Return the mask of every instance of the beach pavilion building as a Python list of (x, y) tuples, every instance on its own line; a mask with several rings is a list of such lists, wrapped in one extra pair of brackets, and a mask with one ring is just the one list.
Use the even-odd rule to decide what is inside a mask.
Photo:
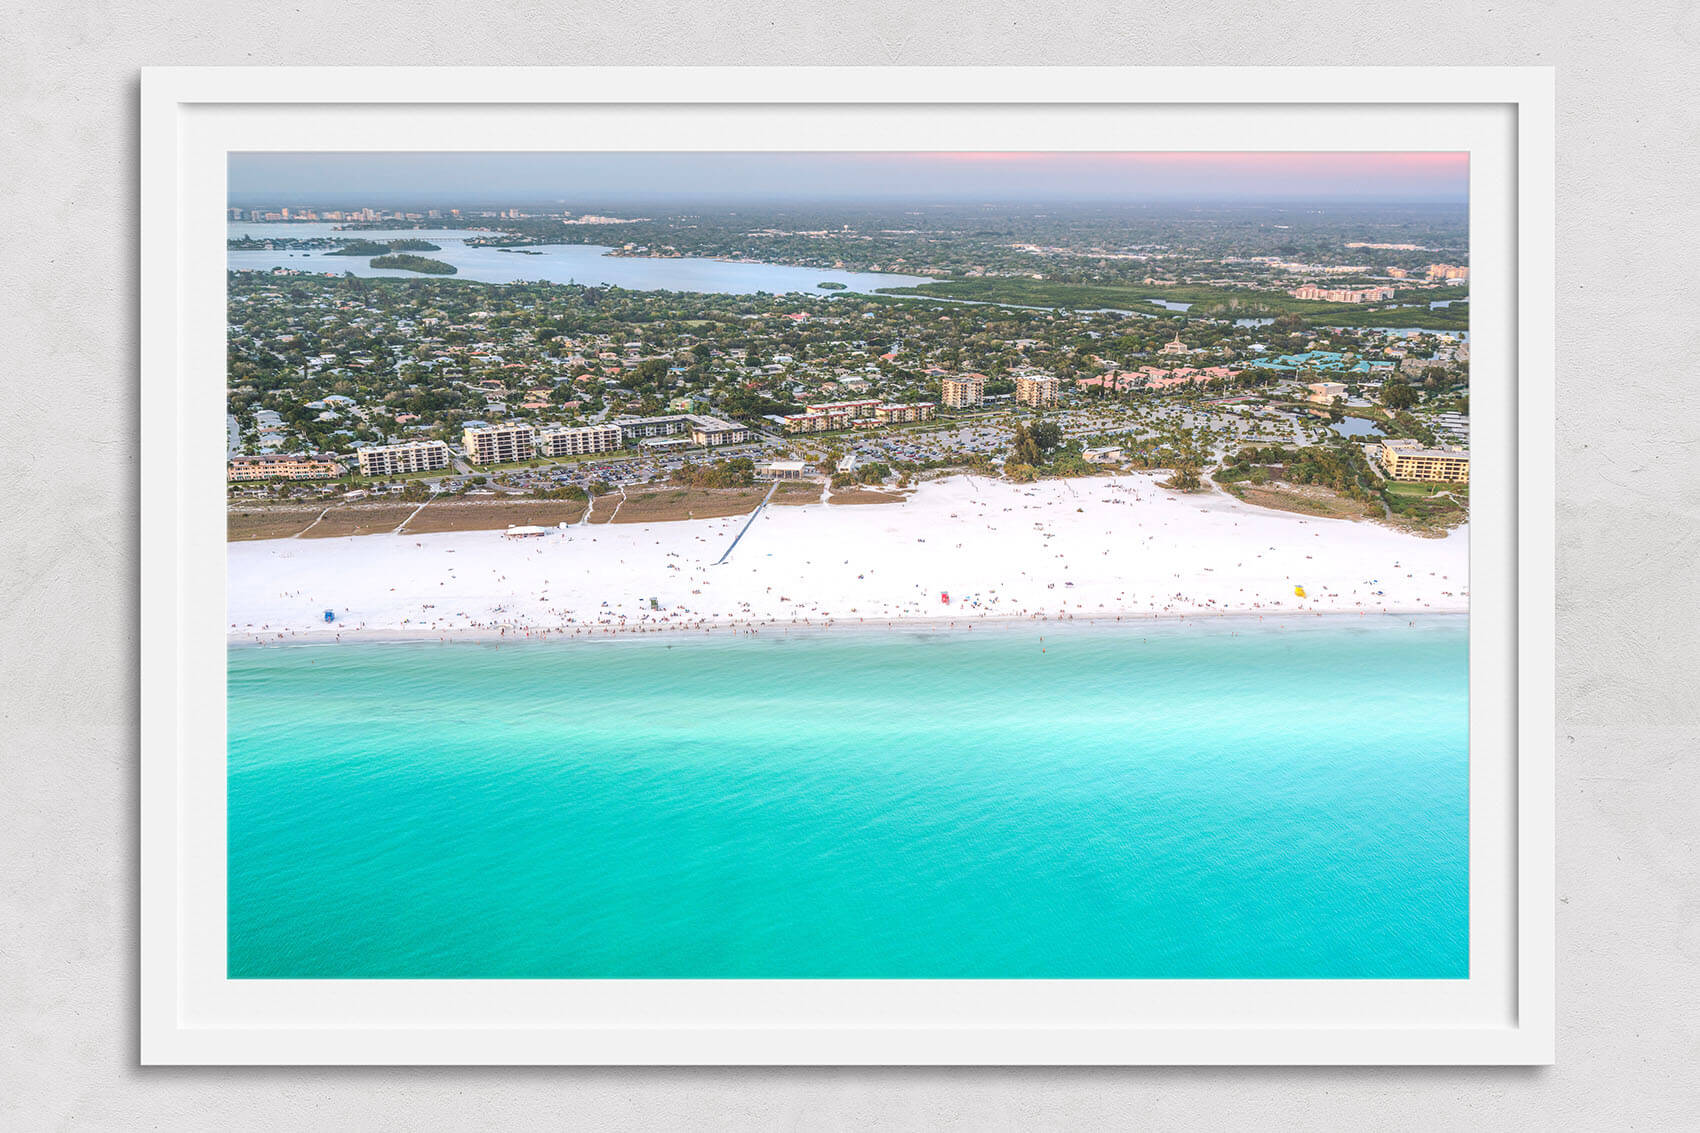
[(759, 481), (798, 481), (806, 479), (812, 474), (813, 470), (809, 464), (803, 461), (771, 461), (754, 466), (754, 478)]

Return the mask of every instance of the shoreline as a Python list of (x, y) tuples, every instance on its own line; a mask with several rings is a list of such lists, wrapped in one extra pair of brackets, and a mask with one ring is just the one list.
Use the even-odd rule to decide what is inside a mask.
[(289, 634), (262, 640), (249, 634), (227, 634), (228, 648), (264, 648), (308, 645), (581, 643), (639, 638), (679, 639), (708, 637), (809, 636), (830, 633), (965, 633), (980, 629), (1006, 633), (1020, 626), (1106, 628), (1144, 624), (1175, 628), (1187, 623), (1215, 626), (1233, 622), (1279, 630), (1322, 622), (1377, 622), (1468, 619), (1468, 607), (1453, 609), (1442, 608), (1365, 610), (1352, 612), (1327, 610), (1267, 612), (1229, 610), (1191, 613), (1141, 612), (1078, 618), (1035, 615), (1029, 617), (991, 616), (955, 618), (909, 618), (808, 621), (725, 622), (690, 626), (609, 626), (592, 624), (556, 627), (462, 628), (446, 630), (379, 628), (349, 630), (341, 633)]
[(1174, 493), (1145, 473), (1018, 485), (965, 475), (926, 482), (902, 502), (875, 508), (766, 507), (753, 513), (664, 522), (557, 526), (520, 540), (487, 531), (244, 541), (228, 544), (226, 637), (231, 641), (581, 638), (653, 633), (755, 633), (863, 625), (909, 627), (1203, 618), (1405, 615), (1465, 612), (1469, 606), (1467, 527), (1433, 540), (1344, 520), (1265, 510), (1222, 494), (1205, 497)]

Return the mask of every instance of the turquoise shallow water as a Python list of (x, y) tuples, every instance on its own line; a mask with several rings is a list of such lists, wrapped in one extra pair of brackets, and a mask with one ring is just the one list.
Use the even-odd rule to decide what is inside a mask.
[(969, 632), (858, 631), (510, 644), (375, 644), (231, 649), (229, 657), (229, 974), (236, 978), (1460, 978), (1468, 976), (1467, 630), (1464, 618), (1298, 619), (1281, 629), (1249, 621), (985, 628)]

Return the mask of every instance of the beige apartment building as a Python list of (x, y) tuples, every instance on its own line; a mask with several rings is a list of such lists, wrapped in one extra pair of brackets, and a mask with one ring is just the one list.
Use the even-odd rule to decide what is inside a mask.
[(715, 417), (694, 415), (688, 418), (690, 435), (693, 445), (712, 447), (746, 442), (750, 437), (750, 430), (743, 425)]
[(439, 440), (421, 440), (361, 449), (356, 452), (361, 473), (367, 476), (387, 476), (449, 468), (452, 458), (448, 445)]
[(615, 451), (623, 447), (623, 431), (619, 425), (603, 424), (583, 427), (547, 429), (537, 433), (534, 442), (537, 451), (544, 456), (557, 457), (584, 455)]
[(981, 407), (984, 403), (986, 377), (978, 372), (942, 377), (942, 402), (946, 407), (956, 409)]
[(1019, 404), (1037, 408), (1056, 406), (1062, 383), (1060, 378), (1046, 375), (1022, 375), (1015, 378), (1015, 400)]
[(789, 415), (783, 418), (786, 432), (794, 434), (818, 433), (848, 428), (853, 420), (847, 412), (820, 412), (812, 411), (801, 414)]
[(1392, 287), (1378, 286), (1363, 288), (1324, 288), (1314, 284), (1307, 284), (1288, 292), (1292, 297), (1305, 300), (1319, 300), (1323, 301), (1359, 304), (1393, 299), (1395, 291)]
[(804, 406), (807, 414), (816, 414), (843, 415), (853, 419), (873, 418), (881, 404), (878, 399), (865, 400), (812, 404)]
[(832, 403), (807, 406), (808, 412), (784, 417), (785, 431), (792, 434), (818, 433), (879, 424), (897, 424), (930, 420), (936, 417), (936, 404), (931, 402), (892, 404), (871, 401), (864, 403)]
[(328, 456), (313, 454), (261, 454), (231, 458), (228, 463), (227, 478), (230, 482), (267, 480), (321, 480), (335, 478), (344, 474), (345, 467)]
[(1308, 394), (1307, 399), (1314, 404), (1331, 405), (1335, 398), (1345, 398), (1347, 390), (1345, 385), (1341, 383), (1325, 382), (1314, 382), (1307, 385)]
[(1422, 446), (1420, 442), (1406, 438), (1388, 438), (1381, 442), (1380, 461), (1388, 476), (1394, 480), (1463, 483), (1469, 480), (1469, 451), (1464, 449), (1450, 448), (1433, 449)]
[(895, 424), (931, 420), (936, 417), (936, 404), (931, 402), (892, 404), (877, 405), (873, 415), (875, 420), (885, 424)]
[(468, 461), (478, 465), (519, 462), (532, 459), (535, 450), (534, 429), (528, 424), (509, 424), (466, 428), (463, 433), (463, 442)]

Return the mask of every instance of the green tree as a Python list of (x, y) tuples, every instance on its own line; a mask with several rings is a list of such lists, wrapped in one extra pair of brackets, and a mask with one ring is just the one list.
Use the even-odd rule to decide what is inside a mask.
[(1401, 382), (1390, 381), (1383, 387), (1382, 400), (1387, 407), (1397, 410), (1409, 409), (1417, 403), (1417, 392), (1411, 387)]
[(1182, 459), (1176, 463), (1170, 485), (1175, 488), (1188, 491), (1196, 489), (1201, 485), (1199, 465), (1190, 459)]
[(1008, 464), (1018, 466), (1036, 467), (1042, 460), (1041, 450), (1027, 425), (1017, 425), (1013, 435)]

